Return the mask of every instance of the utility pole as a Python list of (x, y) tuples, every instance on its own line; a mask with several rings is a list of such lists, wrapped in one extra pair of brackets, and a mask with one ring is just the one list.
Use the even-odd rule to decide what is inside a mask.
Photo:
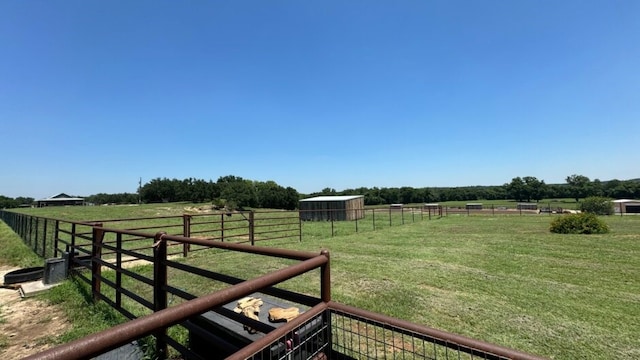
[(141, 203), (141, 186), (142, 180), (140, 176), (139, 180), (138, 193), (138, 205), (142, 204)]

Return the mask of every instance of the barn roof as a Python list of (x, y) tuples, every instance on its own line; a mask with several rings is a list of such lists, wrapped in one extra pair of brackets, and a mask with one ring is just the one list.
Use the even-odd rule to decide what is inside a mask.
[(68, 195), (64, 193), (59, 193), (48, 198), (36, 200), (39, 201), (61, 201), (80, 200), (84, 200), (83, 198), (75, 197), (71, 197)]
[(355, 199), (364, 197), (362, 196), (364, 195), (345, 195), (341, 196), (319, 196), (300, 200), (301, 202), (322, 201), (343, 201)]

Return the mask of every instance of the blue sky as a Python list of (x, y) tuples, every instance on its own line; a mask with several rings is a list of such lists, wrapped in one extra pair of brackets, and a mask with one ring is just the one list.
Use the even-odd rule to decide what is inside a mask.
[(638, 144), (640, 128), (640, 1), (269, 1), (0, 1), (0, 195), (42, 198), (60, 192), (77, 195), (136, 191), (139, 177), (145, 182), (157, 177), (215, 179), (230, 174), (260, 181), (272, 180), (307, 194), (329, 186), (338, 190), (361, 187), (501, 185), (518, 176), (534, 176), (549, 183), (561, 183), (568, 175), (579, 174), (603, 180), (640, 178)]

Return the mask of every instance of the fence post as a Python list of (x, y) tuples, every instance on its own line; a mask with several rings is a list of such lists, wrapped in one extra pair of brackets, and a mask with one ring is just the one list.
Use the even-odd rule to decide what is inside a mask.
[(102, 244), (104, 237), (104, 230), (100, 227), (102, 227), (102, 223), (95, 223), (92, 228), (92, 255), (91, 259), (92, 263), (92, 278), (91, 282), (92, 288), (92, 293), (94, 302), (100, 300), (101, 278), (101, 268), (102, 266), (100, 262), (101, 258), (102, 250)]
[(42, 257), (45, 258), (46, 258), (46, 251), (47, 235), (48, 219), (44, 217), (43, 232), (42, 253)]
[(71, 232), (70, 247), (71, 248), (67, 249), (69, 258), (68, 259), (68, 263), (67, 265), (68, 269), (68, 273), (71, 274), (75, 260), (75, 244), (76, 224), (72, 222), (71, 228)]
[(22, 239), (23, 225), (22, 216), (20, 215), (16, 215), (16, 221), (18, 229), (17, 233), (18, 233)]
[(357, 234), (358, 232), (358, 224), (359, 210), (354, 210), (355, 218), (355, 228)]
[(335, 236), (334, 235), (334, 210), (329, 210), (331, 225), (331, 237)]
[(621, 218), (623, 215), (623, 205), (624, 204), (620, 203), (619, 202), (620, 212)]
[(328, 260), (326, 264), (321, 267), (321, 299), (324, 303), (331, 301), (331, 288), (330, 265), (330, 254), (328, 250), (322, 250), (320, 254), (326, 256)]
[(23, 237), (22, 237), (25, 242), (30, 248), (31, 244), (30, 239), (30, 235), (32, 227), (32, 223), (33, 219), (31, 216), (24, 215), (25, 228), (24, 231)]
[[(187, 214), (183, 214), (183, 236), (186, 237), (190, 237), (191, 217), (191, 216)], [(183, 243), (183, 257), (187, 257), (188, 253), (190, 249), (190, 245), (191, 244)]]
[(401, 224), (403, 225), (405, 224), (404, 213), (404, 206), (401, 206)]
[(31, 217), (27, 217), (26, 215), (23, 215), (21, 216), (22, 220), (22, 233), (20, 234), (23, 241), (29, 245), (30, 245), (27, 241), (27, 235), (29, 227), (29, 222), (31, 219)]
[(300, 209), (298, 212), (299, 231), (299, 242), (303, 241), (302, 240), (303, 233), (302, 224), (302, 217), (300, 215)]
[(31, 216), (27, 217), (25, 214), (25, 230), (24, 234), (22, 238), (29, 247), (31, 247), (30, 235), (31, 231), (32, 223), (33, 218)]
[(221, 218), (220, 235), (220, 239), (223, 243), (224, 241), (224, 218), (225, 214), (223, 213), (221, 214)]
[(249, 238), (251, 245), (255, 245), (255, 235), (254, 212), (252, 209), (249, 213), (249, 220), (248, 218), (249, 226)]
[(375, 223), (375, 208), (373, 208), (372, 211), (372, 220), (373, 228), (374, 232), (376, 230)]
[(36, 217), (35, 220), (35, 230), (30, 236), (32, 243), (34, 252), (37, 254), (38, 254), (38, 239), (39, 217)]
[(390, 205), (389, 210), (389, 225), (391, 228), (392, 224), (392, 210)]
[(117, 233), (116, 238), (116, 290), (115, 288), (116, 293), (116, 297), (115, 301), (117, 309), (121, 309), (122, 281), (122, 233)]
[(58, 253), (59, 239), (59, 220), (57, 220), (55, 221), (54, 230), (54, 257), (57, 257)]
[[(167, 233), (161, 232), (155, 234), (153, 247), (154, 259), (154, 276), (153, 280), (154, 294), (154, 312), (157, 312), (167, 308), (167, 269), (166, 265), (167, 255), (167, 244), (162, 238)], [(156, 351), (155, 358), (159, 360), (165, 360), (167, 355), (166, 328), (158, 329), (154, 334), (156, 341)]]
[(415, 222), (415, 208), (412, 207), (411, 209), (412, 217), (412, 222), (416, 223)]
[(495, 206), (496, 205), (492, 204), (492, 216), (495, 216)]

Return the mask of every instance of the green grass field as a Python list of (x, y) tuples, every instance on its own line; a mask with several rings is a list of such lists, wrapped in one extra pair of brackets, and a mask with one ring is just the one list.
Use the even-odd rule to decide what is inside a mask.
[[(259, 245), (314, 251), (325, 248), (331, 251), (333, 300), (429, 326), (556, 359), (635, 359), (640, 358), (640, 277), (640, 216), (605, 217), (613, 232), (605, 235), (559, 235), (548, 232), (550, 216), (470, 216), (459, 215), (341, 236), (308, 236), (301, 241), (276, 240)], [(282, 267), (291, 262), (238, 254), (228, 254), (217, 251), (199, 251), (180, 261), (245, 278), (250, 278)], [(169, 205), (159, 206), (125, 207), (49, 208), (45, 216), (81, 219), (117, 218), (172, 211)], [(169, 284), (200, 294), (215, 290), (220, 284), (171, 270)], [(282, 287), (317, 295), (319, 275), (314, 273), (285, 282)], [(150, 294), (150, 288), (132, 282), (127, 284), (143, 295)], [(139, 271), (149, 273), (149, 267), (139, 267)], [(28, 209), (37, 213), (42, 209)]]

